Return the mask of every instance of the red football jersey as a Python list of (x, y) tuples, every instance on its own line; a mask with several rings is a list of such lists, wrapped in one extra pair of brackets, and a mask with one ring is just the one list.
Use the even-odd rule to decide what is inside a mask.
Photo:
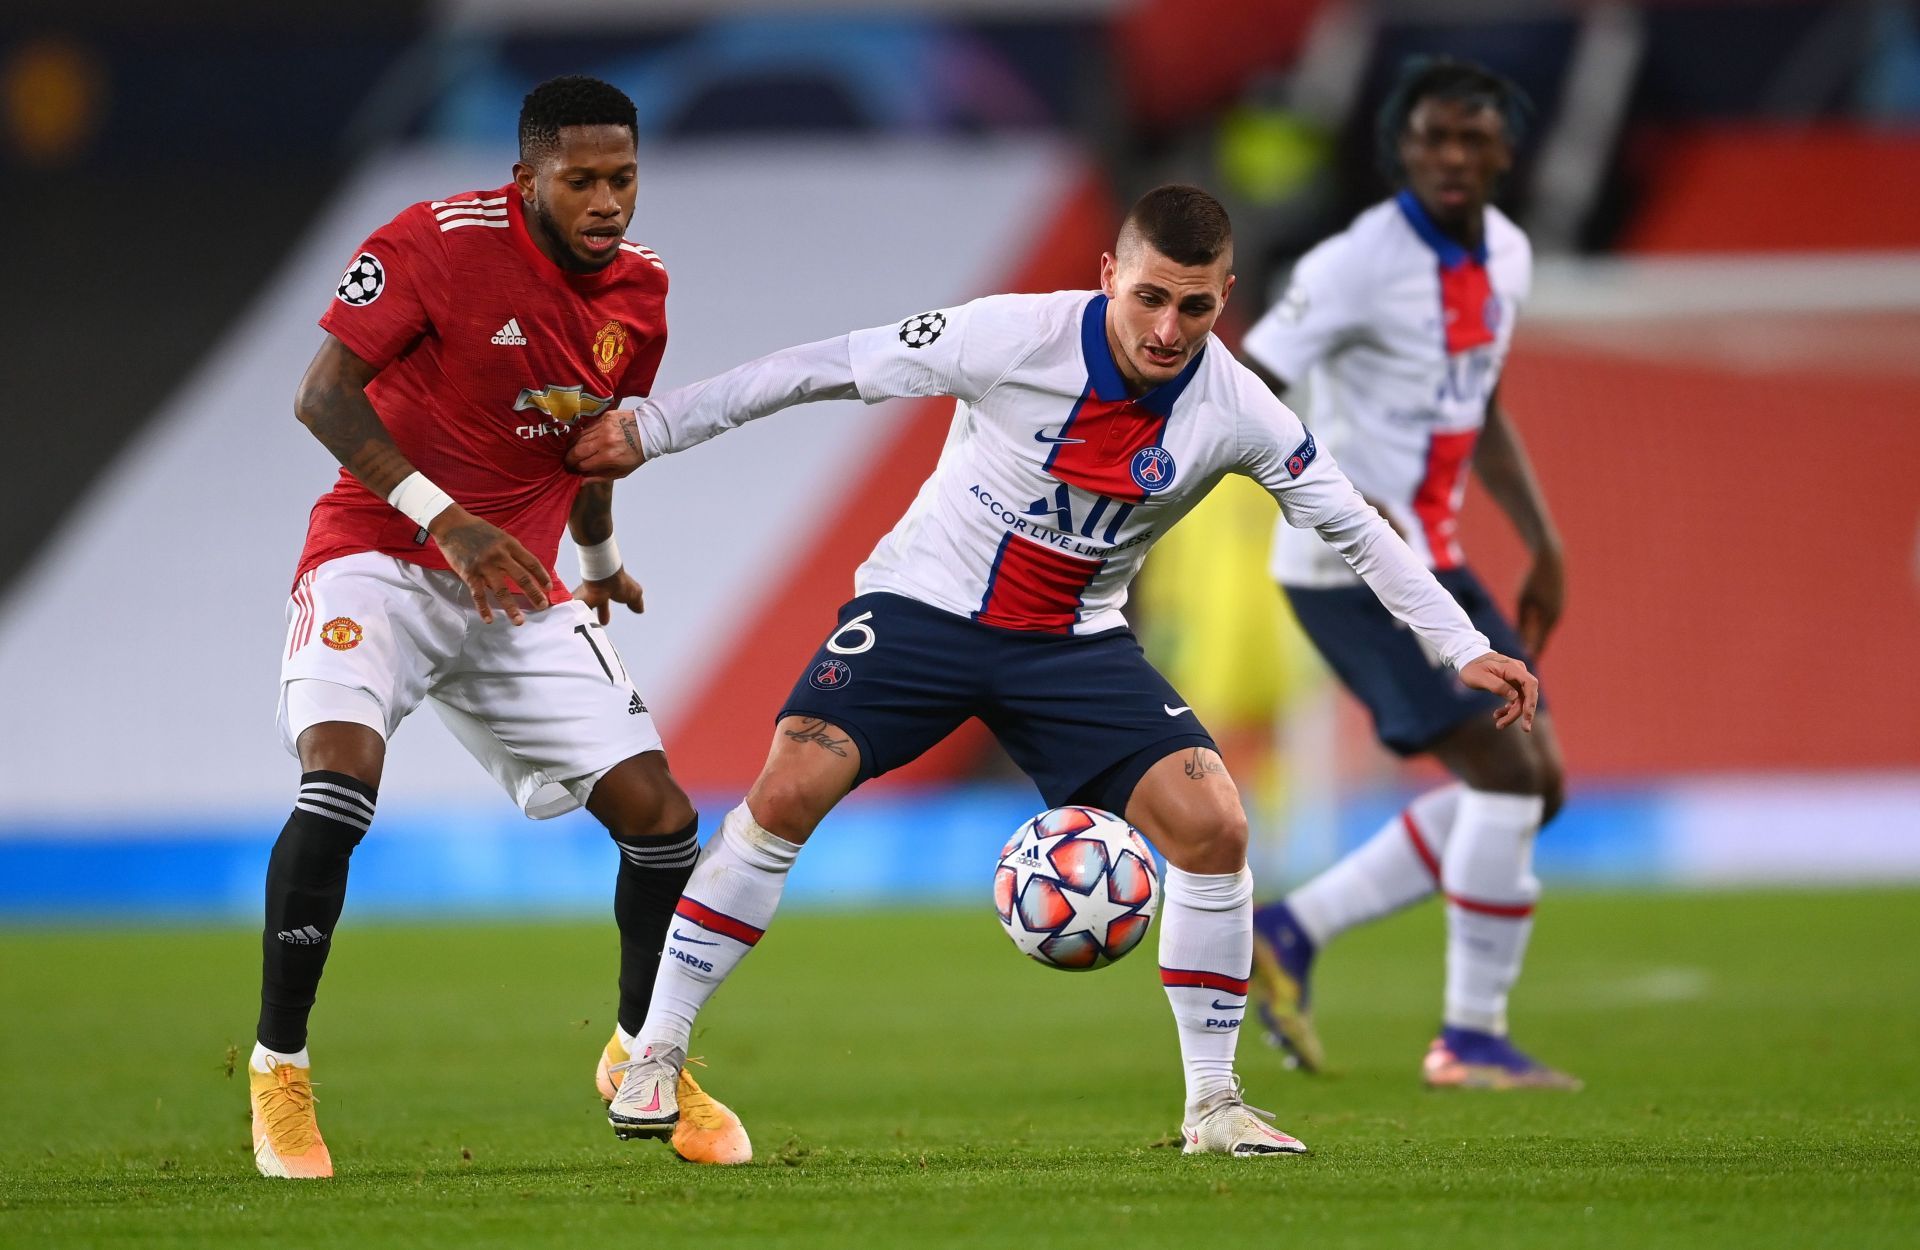
[[(462, 506), (516, 537), (552, 574), (561, 535), (582, 480), (562, 465), (575, 420), (615, 407), (621, 398), (649, 394), (665, 347), (667, 274), (658, 256), (644, 246), (622, 241), (616, 259), (597, 274), (563, 271), (531, 239), (517, 187), (511, 186), (413, 205), (368, 238), (347, 270), (320, 325), (379, 371), (366, 392), (403, 456)], [(448, 566), (426, 532), (342, 469), (333, 488), (315, 504), (295, 580), (325, 560), (360, 552), (377, 551), (433, 569)], [(556, 574), (550, 596), (557, 602), (570, 596)]]

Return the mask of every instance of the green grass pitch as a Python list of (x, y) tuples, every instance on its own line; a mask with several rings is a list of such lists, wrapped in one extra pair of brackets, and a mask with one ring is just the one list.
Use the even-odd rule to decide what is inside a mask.
[(1418, 1062), (1438, 1014), (1441, 918), (1432, 905), (1345, 938), (1322, 960), (1321, 1021), (1338, 1074), (1317, 1080), (1286, 1071), (1250, 1028), (1240, 1051), (1249, 1094), (1314, 1149), (1306, 1159), (1183, 1158), (1174, 1143), (1181, 1097), (1173, 1035), (1148, 946), (1122, 965), (1090, 976), (1051, 973), (1016, 956), (986, 909), (784, 915), (701, 1023), (709, 1087), (743, 1113), (756, 1142), (756, 1163), (729, 1171), (681, 1165), (658, 1143), (617, 1143), (589, 1089), (590, 1068), (611, 1025), (612, 924), (345, 924), (314, 1025), (321, 1119), (339, 1171), (332, 1183), (298, 1184), (256, 1178), (246, 1147), (245, 1078), (224, 1073), (227, 1048), (250, 1044), (258, 939), (237, 929), (0, 930), (0, 1246), (593, 1246), (1473, 1246), (1915, 1246), (1920, 1233), (1920, 892), (1749, 894), (1558, 894), (1548, 897), (1515, 1009), (1523, 1043), (1588, 1079), (1581, 1094), (1434, 1094), (1418, 1087)]

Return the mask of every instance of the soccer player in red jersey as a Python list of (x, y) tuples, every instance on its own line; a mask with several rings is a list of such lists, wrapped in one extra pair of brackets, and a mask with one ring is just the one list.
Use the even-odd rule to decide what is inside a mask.
[[(289, 606), (278, 715), (284, 742), (302, 763), (300, 792), (268, 864), (261, 1015), (250, 1067), (255, 1160), (263, 1175), (329, 1177), (333, 1167), (313, 1113), (307, 1022), (344, 900), (349, 858), (373, 819), (388, 737), (423, 699), (533, 819), (585, 807), (609, 830), (621, 853), (614, 908), (621, 939), (619, 1023), (599, 1062), (595, 1084), (609, 1101), (623, 1078), (631, 1032), (643, 1021), (670, 918), (698, 854), (695, 809), (671, 776), (653, 720), (604, 630), (612, 603), (642, 610), (642, 589), (623, 567), (612, 534), (610, 484), (584, 481), (563, 467), (575, 421), (650, 392), (666, 341), (667, 271), (656, 253), (624, 239), (636, 202), (637, 113), (625, 94), (592, 78), (569, 76), (543, 83), (525, 98), (512, 184), (413, 205), (368, 237), (346, 270), (320, 323), (327, 333), (298, 390), (296, 414), (344, 468), (314, 507)], [(751, 1151), (739, 1119), (688, 1081), (696, 1096), (672, 1132), (676, 1151), (697, 1162), (743, 1162)], [(580, 546), (581, 584), (573, 595), (553, 569), (563, 525)]]

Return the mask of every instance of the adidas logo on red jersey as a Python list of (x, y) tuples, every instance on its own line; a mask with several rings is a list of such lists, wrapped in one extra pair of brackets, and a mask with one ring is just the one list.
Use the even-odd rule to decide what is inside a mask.
[(495, 345), (523, 347), (529, 342), (517, 322), (517, 318), (511, 318), (501, 328), (494, 333), (490, 341)]

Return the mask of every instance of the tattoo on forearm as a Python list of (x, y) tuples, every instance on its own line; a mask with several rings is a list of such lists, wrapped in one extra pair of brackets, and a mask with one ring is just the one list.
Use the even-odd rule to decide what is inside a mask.
[(412, 470), (361, 390), (331, 383), (306, 394), (302, 414), (309, 429), (346, 469), (376, 494), (384, 499)]
[(817, 719), (802, 720), (799, 727), (784, 731), (786, 737), (798, 743), (813, 743), (842, 758), (848, 757), (849, 738), (832, 736), (825, 721)]
[(620, 430), (627, 447), (637, 459), (644, 460), (645, 456), (637, 432), (637, 421), (632, 418), (625, 418), (620, 421)]
[(590, 481), (583, 484), (575, 500), (569, 516), (569, 529), (576, 543), (587, 545), (603, 542), (613, 534), (611, 507), (613, 492), (612, 482)]
[(1188, 778), (1196, 781), (1203, 780), (1208, 776), (1228, 774), (1224, 764), (1216, 754), (1204, 748), (1197, 747), (1192, 749), (1184, 765), (1184, 770)]

